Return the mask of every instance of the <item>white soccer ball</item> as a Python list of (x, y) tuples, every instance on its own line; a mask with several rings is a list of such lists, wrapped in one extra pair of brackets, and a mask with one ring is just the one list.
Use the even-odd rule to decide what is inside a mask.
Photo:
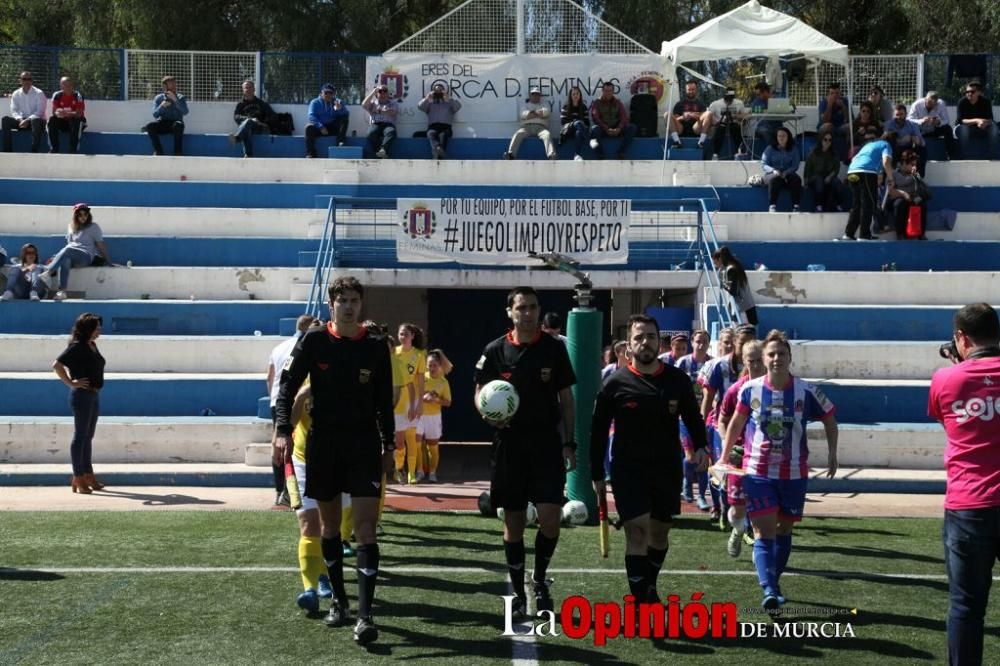
[(581, 501), (575, 500), (571, 500), (564, 505), (562, 509), (563, 519), (566, 523), (573, 525), (581, 525), (585, 524), (588, 518), (588, 511), (586, 505)]
[(504, 520), (504, 515), (505, 515), (503, 507), (501, 507), (497, 509), (496, 514), (498, 518), (502, 521)]
[(519, 397), (513, 385), (503, 380), (493, 380), (481, 388), (476, 406), (481, 415), (485, 418), (494, 421), (505, 421), (511, 418), (516, 412), (519, 406)]
[(534, 525), (537, 521), (538, 515), (536, 507), (533, 503), (529, 502), (526, 509), (526, 525)]

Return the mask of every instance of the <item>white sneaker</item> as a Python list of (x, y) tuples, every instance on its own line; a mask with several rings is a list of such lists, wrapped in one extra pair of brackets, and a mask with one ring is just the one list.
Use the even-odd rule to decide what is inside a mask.
[(425, 478), (423, 471), (417, 471), (416, 476), (416, 481), (417, 483), (422, 482)]
[(578, 154), (573, 157), (574, 161), (584, 161), (584, 158), (580, 155)]
[(380, 148), (376, 153), (376, 157), (380, 159), (383, 159), (387, 157), (387, 153), (384, 148)]
[(768, 211), (770, 213), (774, 213), (777, 211), (776, 206), (777, 205), (770, 205)]
[(435, 150), (435, 154), (437, 159), (443, 159), (445, 154), (443, 147), (439, 146), (437, 146)]
[(591, 139), (589, 143), (591, 149), (596, 151), (599, 147), (599, 141), (596, 139)]
[(716, 154), (715, 153), (712, 157), (711, 161), (715, 161), (715, 162), (719, 161), (719, 156)]
[(436, 473), (431, 472), (428, 476), (428, 478), (429, 482), (436, 483), (438, 482), (438, 479)]
[(794, 204), (792, 210), (793, 213), (797, 213), (800, 212), (800, 207), (798, 204)]
[(31, 301), (38, 301), (41, 299), (40, 298), (37, 292), (33, 290), (29, 293), (29, 297)]
[(742, 535), (737, 532), (736, 529), (732, 529), (727, 545), (727, 552), (731, 557), (736, 558), (740, 555), (742, 547)]
[(6, 291), (1, 295), (0, 296), (0, 301), (9, 301), (13, 300), (14, 296), (12, 292), (10, 291)]
[(815, 212), (819, 213), (823, 212), (823, 207), (821, 206), (816, 206), (815, 208)]
[(65, 291), (61, 290), (55, 293), (54, 298), (55, 301), (62, 301), (66, 299), (67, 298), (67, 294)]

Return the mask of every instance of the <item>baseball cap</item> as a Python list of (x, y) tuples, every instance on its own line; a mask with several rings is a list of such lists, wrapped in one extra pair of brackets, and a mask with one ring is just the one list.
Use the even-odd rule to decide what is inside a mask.
[(541, 94), (541, 90), (538, 86), (534, 86), (530, 88), (529, 94)]
[(927, 92), (927, 97), (935, 100), (939, 99), (939, 94), (936, 90), (931, 90)]
[(329, 83), (324, 83), (321, 89), (321, 92), (325, 92), (327, 91), (334, 92), (334, 87)]
[(73, 210), (74, 213), (80, 210), (85, 210), (89, 211), (90, 209), (89, 205), (85, 203), (78, 203), (74, 205)]
[(727, 89), (724, 94), (724, 97), (735, 97), (736, 95), (735, 91), (731, 89)]

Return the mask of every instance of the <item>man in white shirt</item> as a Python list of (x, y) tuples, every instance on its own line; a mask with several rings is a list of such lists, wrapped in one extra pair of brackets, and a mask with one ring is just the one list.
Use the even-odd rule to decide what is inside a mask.
[[(275, 406), (280, 386), (280, 379), (283, 368), (295, 346), (303, 334), (313, 325), (315, 318), (310, 315), (301, 315), (296, 322), (296, 334), (274, 347), (270, 355), (267, 372), (267, 383), (270, 400), (270, 408), (273, 426), (276, 416)], [(285, 486), (284, 466), (272, 464), (273, 478), (276, 495), (274, 509), (284, 509), (290, 507), (290, 499)]]
[(711, 126), (714, 130), (713, 143), (713, 159), (717, 159), (726, 140), (729, 136), (732, 154), (747, 152), (742, 139), (741, 121), (747, 114), (747, 110), (742, 101), (737, 98), (734, 90), (726, 90), (724, 96), (709, 105), (708, 110), (712, 115)]
[(552, 140), (549, 125), (551, 112), (548, 103), (543, 102), (541, 91), (538, 87), (532, 87), (526, 104), (519, 116), (521, 126), (514, 134), (507, 150), (504, 154), (504, 159), (514, 159), (524, 139), (531, 136), (536, 136), (543, 142), (547, 158), (551, 160), (557, 158), (555, 146)]
[(25, 71), (20, 74), (21, 87), (11, 93), (11, 115), (3, 117), (1, 122), (3, 139), (3, 152), (12, 152), (12, 130), (31, 130), (32, 136), (31, 152), (35, 153), (39, 152), (41, 140), (45, 132), (45, 123), (46, 109), (48, 100), (41, 90), (33, 86), (33, 78), (31, 72)]
[(918, 125), (924, 138), (935, 137), (944, 139), (946, 151), (950, 159), (955, 159), (955, 139), (946, 105), (939, 100), (939, 94), (932, 89), (922, 98), (915, 101), (910, 107), (907, 118)]

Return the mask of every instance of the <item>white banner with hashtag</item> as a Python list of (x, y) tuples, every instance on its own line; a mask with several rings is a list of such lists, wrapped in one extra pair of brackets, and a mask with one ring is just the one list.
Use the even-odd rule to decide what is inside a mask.
[(626, 199), (518, 199), (496, 198), (443, 198), (439, 199), (397, 199), (397, 224), (396, 245), (398, 261), (406, 263), (447, 262), (486, 265), (538, 265), (529, 253), (558, 253), (567, 255), (584, 264), (626, 264), (628, 259), (628, 236), (631, 201)]

